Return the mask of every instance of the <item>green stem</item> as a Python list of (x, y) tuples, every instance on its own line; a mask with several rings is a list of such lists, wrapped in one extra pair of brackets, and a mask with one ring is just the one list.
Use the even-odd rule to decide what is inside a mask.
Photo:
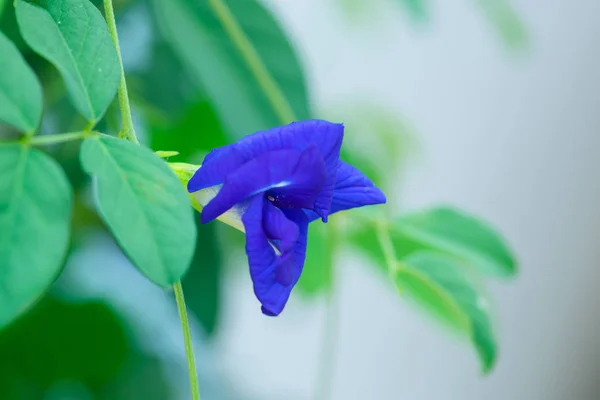
[(177, 305), (182, 327), (189, 374), (192, 398), (194, 400), (200, 400), (199, 386), (197, 376), (192, 341), (189, 323), (182, 286), (180, 281), (177, 281), (173, 287), (176, 299)]
[(25, 136), (25, 141), (33, 145), (44, 145), (60, 143), (76, 140), (84, 139), (84, 138), (93, 134), (92, 132), (85, 130), (87, 131), (82, 131), (63, 133), (56, 134), (50, 135), (35, 136), (29, 137)]
[(121, 72), (120, 82), (118, 90), (118, 96), (122, 120), (122, 129), (118, 136), (138, 144), (138, 141), (133, 124), (125, 76), (119, 42), (112, 0), (104, 0), (104, 8), (108, 29), (116, 49)]
[(281, 122), (282, 124), (286, 124), (295, 120), (295, 115), (284, 95), (271, 75), (254, 47), (229, 9), (223, 0), (208, 0), (209, 3), (223, 27), (226, 33), (237, 48), (240, 54), (248, 66)]

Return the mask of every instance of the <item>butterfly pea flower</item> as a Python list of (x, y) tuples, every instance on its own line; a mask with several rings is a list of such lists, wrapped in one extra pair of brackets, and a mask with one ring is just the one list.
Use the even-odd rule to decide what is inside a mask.
[(201, 166), (188, 182), (188, 191), (203, 208), (201, 216), (202, 224), (218, 218), (246, 233), (246, 250), (254, 292), (261, 304), (261, 310), (266, 315), (275, 316), (280, 314), (301, 274), (306, 254), (308, 224), (318, 219), (326, 223), (330, 214), (353, 208), (386, 202), (386, 196), (367, 177), (354, 167), (340, 160), (340, 150), (343, 138), (344, 125), (320, 120), (309, 120), (254, 133), (243, 138), (236, 143), (212, 150), (205, 158)]

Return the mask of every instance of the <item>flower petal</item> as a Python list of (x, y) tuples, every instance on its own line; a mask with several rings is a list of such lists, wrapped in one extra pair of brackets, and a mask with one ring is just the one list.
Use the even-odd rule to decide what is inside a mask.
[(325, 220), (332, 201), (337, 166), (343, 137), (343, 125), (320, 120), (310, 120), (308, 121), (298, 122), (268, 130), (257, 132), (242, 139), (234, 144), (213, 150), (205, 158), (201, 168), (197, 171), (188, 184), (188, 191), (191, 193), (212, 186), (224, 183), (227, 176), (251, 160), (269, 151), (288, 149), (304, 150), (313, 143), (318, 149), (324, 161), (327, 172), (326, 182), (317, 198), (315, 209), (320, 216)]
[[(267, 202), (263, 195), (257, 195), (251, 198), (249, 207), (242, 218), (246, 232), (246, 250), (250, 267), (250, 273), (253, 281), (255, 294), (262, 305), (261, 309), (265, 315), (275, 316), (280, 314), (288, 300), (293, 287), (299, 279), (303, 266), (306, 249), (306, 241), (308, 220), (301, 210), (291, 209), (284, 211), (285, 217), (279, 214), (278, 210)], [(295, 233), (289, 227), (290, 222), (298, 227), (298, 234), (293, 247), (289, 246), (290, 250), (277, 256), (274, 248), (269, 242), (268, 235), (288, 240), (288, 235)], [(285, 285), (278, 280), (286, 278), (290, 283)], [(290, 274), (291, 280), (284, 275)], [(268, 225), (267, 230), (262, 226)], [(282, 219), (286, 217), (287, 222)]]
[[(339, 162), (333, 199), (329, 213), (332, 214), (341, 211), (364, 206), (386, 203), (386, 197), (381, 190), (374, 185), (366, 176), (353, 166), (342, 161)], [(306, 213), (310, 222), (318, 219), (319, 215), (307, 209)]]
[[(297, 225), (286, 217), (283, 211), (274, 206), (269, 200), (264, 202), (263, 228), (267, 237), (273, 241), (277, 242), (276, 246), (281, 253), (286, 253), (292, 250), (298, 238), (299, 233), (299, 229)], [(279, 282), (283, 284), (288, 284), (291, 282)]]
[(216, 196), (202, 209), (202, 222), (206, 223), (211, 221), (248, 197), (270, 189), (287, 187), (286, 191), (291, 199), (312, 200), (312, 204), (303, 203), (299, 207), (315, 204), (315, 199), (323, 186), (325, 175), (323, 162), (315, 146), (311, 145), (302, 152), (295, 150), (280, 150), (267, 152), (251, 160), (227, 176), (222, 187)]

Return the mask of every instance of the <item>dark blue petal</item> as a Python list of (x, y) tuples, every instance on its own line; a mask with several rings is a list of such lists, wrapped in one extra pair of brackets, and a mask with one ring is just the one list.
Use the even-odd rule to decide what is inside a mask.
[[(381, 190), (374, 185), (366, 176), (353, 166), (342, 161), (339, 161), (333, 200), (329, 214), (332, 214), (341, 211), (364, 206), (369, 205), (381, 204), (386, 202), (386, 197)], [(320, 218), (317, 214), (307, 209), (306, 213), (310, 221)]]
[[(248, 257), (255, 294), (262, 305), (261, 309), (265, 315), (275, 316), (280, 314), (288, 300), (292, 289), (300, 277), (305, 257), (307, 229), (308, 221), (302, 211), (296, 209), (284, 210), (285, 216), (281, 215), (279, 210), (265, 200), (264, 195), (256, 195), (250, 200), (250, 204), (242, 219), (246, 232), (246, 252)], [(269, 235), (280, 238), (280, 243), (291, 241), (292, 236), (296, 236), (293, 246), (286, 244), (281, 246), (289, 249), (278, 256), (269, 241)], [(280, 280), (290, 282), (283, 285)], [(291, 228), (291, 224), (296, 225), (297, 229)], [(268, 225), (265, 229), (264, 225)]]
[[(269, 201), (264, 202), (263, 228), (268, 239), (278, 242), (276, 246), (281, 253), (286, 253), (292, 250), (298, 238), (299, 232), (298, 225), (291, 221), (285, 216), (284, 212), (276, 207)], [(280, 282), (283, 284), (288, 284), (292, 281), (288, 282)]]
[(251, 196), (275, 188), (285, 188), (286, 199), (299, 202), (298, 208), (313, 208), (318, 194), (323, 186), (326, 173), (322, 158), (315, 146), (311, 145), (301, 152), (293, 149), (270, 151), (257, 156), (227, 176), (223, 185), (218, 194), (202, 209), (202, 222), (207, 223), (224, 213), (238, 203)]
[(328, 210), (330, 209), (340, 149), (343, 137), (343, 125), (319, 120), (309, 120), (255, 133), (244, 138), (234, 144), (213, 150), (205, 159), (202, 166), (188, 183), (188, 189), (190, 193), (212, 186), (224, 183), (227, 176), (251, 160), (269, 151), (288, 149), (305, 150), (309, 145), (314, 144), (323, 158), (327, 173), (327, 177), (321, 192), (316, 198), (315, 209), (318, 214), (326, 220)]

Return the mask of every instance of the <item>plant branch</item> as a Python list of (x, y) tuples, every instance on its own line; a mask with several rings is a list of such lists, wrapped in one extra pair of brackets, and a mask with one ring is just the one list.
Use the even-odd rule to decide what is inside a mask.
[(117, 54), (121, 72), (120, 82), (118, 90), (118, 96), (122, 120), (122, 129), (118, 136), (138, 144), (138, 141), (133, 124), (125, 76), (119, 42), (112, 0), (104, 0), (104, 7), (106, 19), (108, 26), (109, 32), (113, 41)]
[(54, 144), (77, 140), (83, 139), (96, 133), (92, 132), (85, 130), (87, 131), (82, 131), (62, 133), (49, 135), (42, 135), (27, 137), (29, 136), (24, 136), (26, 142), (35, 145), (43, 145)]
[(256, 50), (223, 0), (208, 0), (209, 3), (227, 34), (248, 66), (281, 122), (283, 124), (288, 124), (296, 119), (293, 111), (283, 93), (269, 72)]
[(197, 377), (193, 346), (190, 329), (182, 286), (180, 281), (177, 281), (173, 287), (175, 295), (183, 332), (184, 342), (187, 360), (190, 383), (192, 398), (194, 400), (200, 400), (199, 386)]

